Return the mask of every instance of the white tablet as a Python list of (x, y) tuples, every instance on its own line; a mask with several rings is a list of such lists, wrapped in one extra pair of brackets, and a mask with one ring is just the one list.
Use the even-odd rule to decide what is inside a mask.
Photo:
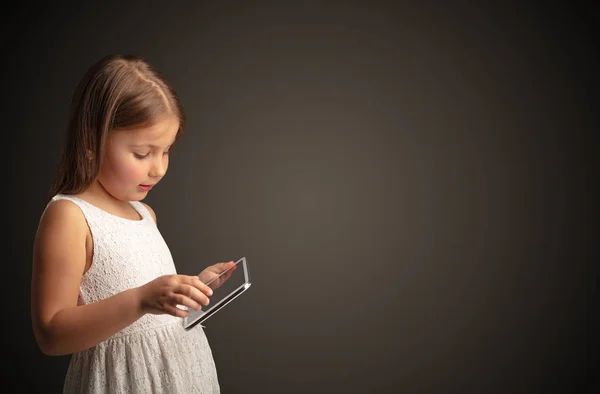
[(242, 257), (229, 269), (223, 272), (206, 284), (209, 285), (216, 279), (231, 270), (236, 268), (226, 282), (216, 289), (213, 289), (213, 294), (210, 298), (210, 302), (208, 306), (204, 306), (198, 311), (188, 307), (189, 315), (183, 318), (183, 324), (185, 329), (189, 330), (197, 324), (203, 322), (213, 315), (222, 308), (249, 288), (251, 284), (247, 261), (245, 257)]

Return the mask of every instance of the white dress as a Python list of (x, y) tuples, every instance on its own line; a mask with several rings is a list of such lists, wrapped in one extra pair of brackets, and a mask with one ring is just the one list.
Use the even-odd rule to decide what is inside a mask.
[[(198, 325), (187, 332), (183, 327), (181, 318), (165, 314), (161, 315), (146, 314), (134, 323), (95, 346), (72, 355), (65, 379), (63, 393), (219, 393), (220, 389), (213, 355), (202, 327)], [(142, 220), (130, 220), (109, 213), (81, 199), (68, 195), (59, 194), (53, 197), (49, 204), (59, 199), (67, 199), (78, 205), (85, 216), (92, 235), (94, 252), (91, 267), (84, 275), (80, 285), (79, 304), (93, 303), (128, 289), (140, 286), (162, 275), (177, 273), (171, 254), (150, 213), (140, 202), (134, 201), (129, 202), (142, 217)]]

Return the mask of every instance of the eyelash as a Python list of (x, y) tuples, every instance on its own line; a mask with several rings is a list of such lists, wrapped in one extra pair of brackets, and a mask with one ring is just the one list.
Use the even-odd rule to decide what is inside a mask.
[[(134, 153), (135, 157), (141, 160), (147, 158), (149, 155), (149, 153), (145, 155), (140, 155), (136, 153)], [(169, 155), (169, 151), (166, 151), (162, 154), (165, 155)]]

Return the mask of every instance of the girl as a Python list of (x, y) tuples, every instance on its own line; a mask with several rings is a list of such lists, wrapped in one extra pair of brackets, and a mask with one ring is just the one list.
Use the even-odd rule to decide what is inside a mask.
[[(205, 283), (233, 265), (233, 261), (212, 265), (196, 276), (178, 275), (170, 252), (157, 227), (156, 213), (142, 201), (167, 172), (170, 150), (184, 129), (186, 116), (176, 93), (159, 72), (141, 58), (115, 55), (105, 57), (91, 67), (75, 90), (71, 106), (66, 138), (49, 201), (41, 217), (34, 242), (32, 288), (32, 321), (35, 338), (42, 352), (48, 355), (72, 355), (64, 383), (64, 392), (121, 393), (218, 393), (220, 388), (212, 352), (201, 326), (185, 332), (180, 318), (186, 316), (188, 308), (198, 309), (208, 304), (213, 291)], [(218, 287), (230, 277), (228, 272), (212, 288)]]

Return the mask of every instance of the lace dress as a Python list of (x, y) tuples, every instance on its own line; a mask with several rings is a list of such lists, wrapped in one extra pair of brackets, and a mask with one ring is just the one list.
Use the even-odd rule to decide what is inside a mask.
[[(95, 346), (72, 355), (64, 382), (63, 393), (219, 393), (220, 389), (212, 352), (202, 327), (198, 325), (188, 331), (183, 328), (181, 319), (170, 315), (158, 315), (146, 314), (134, 323)], [(172, 256), (150, 213), (139, 201), (129, 202), (143, 218), (139, 220), (130, 220), (109, 213), (81, 199), (72, 196), (58, 194), (48, 204), (60, 199), (67, 199), (78, 205), (85, 216), (93, 238), (93, 260), (90, 268), (83, 277), (80, 285), (79, 304), (93, 303), (128, 289), (140, 286), (162, 275), (177, 273)]]

